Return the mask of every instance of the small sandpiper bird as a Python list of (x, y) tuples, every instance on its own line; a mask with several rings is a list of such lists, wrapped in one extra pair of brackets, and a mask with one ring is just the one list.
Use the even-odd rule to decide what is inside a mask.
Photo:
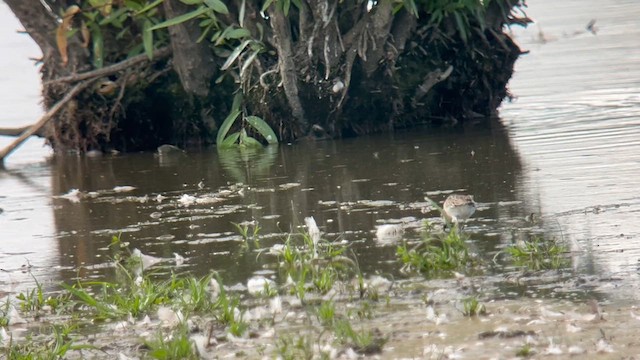
[(444, 202), (443, 209), (446, 215), (450, 218), (453, 223), (465, 222), (475, 212), (476, 208), (476, 204), (473, 199), (473, 196), (469, 195), (457, 194), (450, 194)]

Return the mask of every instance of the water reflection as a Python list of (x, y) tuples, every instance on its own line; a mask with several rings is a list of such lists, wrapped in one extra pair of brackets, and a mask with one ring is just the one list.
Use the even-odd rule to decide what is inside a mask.
[(257, 177), (264, 177), (269, 175), (278, 154), (278, 146), (269, 146), (263, 149), (257, 148), (248, 148), (242, 147), (236, 148), (220, 149), (218, 152), (219, 161), (221, 166), (235, 182), (245, 184), (250, 182)]
[[(65, 197), (54, 198), (54, 220), (62, 254), (75, 254), (63, 258), (63, 266), (71, 268), (82, 266), (90, 268), (107, 260), (110, 237), (122, 233), (122, 238), (144, 252), (171, 259), (175, 252), (188, 258), (188, 268), (203, 274), (213, 269), (227, 271), (231, 281), (243, 281), (253, 272), (267, 266), (268, 259), (241, 250), (240, 239), (232, 224), (256, 220), (268, 242), (282, 241), (278, 237), (298, 228), (305, 216), (313, 216), (329, 239), (341, 238), (352, 243), (362, 259), (364, 271), (397, 271), (397, 267), (386, 264), (395, 257), (393, 246), (379, 247), (374, 242), (376, 225), (401, 219), (419, 224), (422, 219), (438, 217), (436, 212), (424, 213), (426, 193), (438, 199), (455, 190), (463, 190), (473, 194), (482, 205), (472, 225), (480, 238), (479, 247), (491, 252), (505, 236), (496, 236), (498, 227), (512, 227), (511, 221), (531, 211), (514, 192), (522, 167), (503, 127), (496, 123), (491, 126), (435, 130), (349, 139), (339, 142), (308, 142), (250, 151), (238, 149), (179, 154), (173, 160), (150, 154), (138, 154), (92, 158), (56, 157), (52, 164), (52, 194), (59, 196), (77, 188), (82, 195), (77, 203)], [(406, 236), (418, 237), (415, 229)], [(97, 276), (102, 270), (98, 267), (92, 270)]]

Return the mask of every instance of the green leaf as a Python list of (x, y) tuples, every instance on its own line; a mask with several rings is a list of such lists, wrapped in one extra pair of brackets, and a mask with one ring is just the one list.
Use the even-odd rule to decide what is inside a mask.
[(227, 148), (235, 146), (240, 136), (240, 132), (235, 132), (223, 140), (218, 146), (220, 148)]
[(244, 22), (246, 7), (246, 0), (242, 0), (239, 12), (239, 16), (238, 18), (240, 27), (244, 27)]
[(468, 33), (468, 29), (462, 16), (459, 12), (455, 12), (454, 15), (458, 29), (459, 32), (462, 39), (464, 43), (467, 43)]
[(152, 26), (152, 22), (150, 20), (146, 19), (144, 22), (143, 27), (143, 44), (145, 52), (147, 56), (150, 60), (153, 59), (153, 31), (149, 30)]
[(244, 74), (248, 68), (255, 59), (259, 53), (261, 51), (257, 50), (256, 50), (246, 59), (241, 68), (240, 75), (241, 78), (243, 78)]
[(228, 15), (229, 11), (226, 5), (220, 0), (204, 0), (204, 3), (210, 8), (216, 12), (226, 15)]
[(258, 30), (259, 36), (259, 40), (262, 41), (264, 33), (264, 28), (262, 24), (260, 23), (256, 23), (256, 26)]
[(215, 84), (219, 84), (223, 82), (226, 77), (227, 73), (223, 72), (215, 81)]
[(220, 37), (221, 37), (222, 33), (222, 31), (218, 30), (212, 36), (210, 40), (212, 42), (217, 42)]
[(202, 6), (197, 9), (191, 12), (183, 14), (174, 18), (168, 20), (158, 24), (148, 29), (151, 30), (155, 30), (172, 26), (177, 25), (197, 17), (209, 11), (208, 7)]
[(202, 34), (200, 36), (196, 41), (198, 43), (200, 43), (208, 34), (213, 27), (213, 24), (209, 24), (202, 30)]
[(99, 22), (100, 26), (110, 25), (114, 26), (118, 28), (123, 28), (123, 21), (129, 16), (125, 13), (129, 11), (127, 8), (124, 7), (112, 12), (106, 17)]
[(138, 44), (132, 48), (127, 54), (127, 58), (130, 58), (134, 56), (139, 55), (143, 50), (143, 46), (142, 44)]
[(283, 11), (285, 16), (289, 16), (288, 15), (290, 9), (291, 1), (289, 0), (283, 0)]
[(248, 40), (244, 40), (241, 44), (237, 46), (229, 56), (221, 68), (221, 70), (225, 70), (229, 68), (238, 57), (245, 48), (252, 40), (250, 39)]
[(217, 133), (216, 142), (218, 144), (222, 144), (222, 143), (231, 127), (242, 111), (238, 110), (232, 110), (232, 111), (223, 122)]
[(249, 136), (245, 136), (242, 141), (240, 145), (248, 147), (262, 147), (262, 143), (259, 142), (259, 141), (254, 138)]
[(269, 144), (277, 144), (278, 142), (277, 136), (273, 130), (262, 118), (253, 115), (245, 118), (246, 121), (257, 131), (262, 135)]
[(80, 290), (72, 286), (63, 283), (60, 285), (72, 295), (76, 297), (82, 301), (86, 304), (90, 306), (97, 307), (98, 305), (98, 301), (88, 293), (86, 291)]
[(242, 92), (238, 92), (234, 97), (231, 110), (234, 111), (239, 111), (242, 104), (243, 99), (243, 95)]
[(125, 0), (124, 2), (124, 6), (130, 10), (139, 11), (144, 8), (143, 7), (142, 4), (139, 3), (135, 1), (129, 0)]
[(224, 36), (228, 39), (239, 39), (243, 38), (248, 37), (251, 35), (249, 31), (249, 30), (242, 28), (237, 28), (239, 29), (235, 29), (228, 31)]
[(210, 18), (208, 18), (201, 21), (200, 20), (199, 27), (203, 27), (208, 26), (214, 23), (214, 19)]
[(141, 9), (136, 13), (135, 14), (136, 16), (146, 12), (156, 7), (164, 1), (165, 0), (157, 0), (147, 5)]
[(418, 17), (418, 10), (414, 0), (404, 0), (404, 5), (411, 14), (417, 17)]
[(203, 3), (203, 0), (180, 0), (180, 2), (181, 2), (188, 5), (199, 5)]
[(104, 61), (104, 52), (103, 54), (104, 47), (103, 45), (104, 41), (102, 33), (100, 28), (95, 22), (90, 25), (91, 29), (91, 33), (93, 46), (93, 63), (94, 67), (98, 69), (103, 67)]
[(269, 7), (273, 2), (275, 0), (266, 0), (261, 10), (263, 12), (267, 11)]

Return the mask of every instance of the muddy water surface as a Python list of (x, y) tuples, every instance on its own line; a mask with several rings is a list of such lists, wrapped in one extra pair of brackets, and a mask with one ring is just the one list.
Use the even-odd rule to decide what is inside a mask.
[[(419, 284), (425, 288), (400, 301), (375, 324), (391, 337), (385, 356), (474, 356), (481, 354), (513, 356), (527, 334), (510, 339), (479, 338), (479, 333), (504, 328), (539, 332), (532, 345), (549, 354), (637, 354), (635, 339), (640, 322), (633, 311), (639, 299), (640, 233), (640, 137), (640, 26), (634, 14), (640, 10), (635, 2), (563, 2), (540, 1), (532, 4), (528, 14), (539, 22), (526, 31), (514, 31), (520, 45), (531, 52), (520, 59), (510, 87), (517, 100), (503, 105), (500, 122), (485, 126), (471, 124), (456, 129), (429, 129), (330, 142), (287, 144), (257, 152), (209, 151), (161, 156), (150, 154), (90, 157), (64, 156), (48, 158), (48, 151), (35, 139), (11, 157), (0, 175), (0, 294), (22, 291), (33, 286), (33, 276), (53, 290), (59, 282), (78, 278), (102, 278), (111, 276), (109, 241), (116, 234), (144, 253), (167, 260), (158, 268), (166, 272), (176, 269), (175, 253), (187, 259), (178, 269), (200, 275), (219, 270), (228, 284), (244, 284), (254, 274), (274, 276), (270, 266), (274, 258), (241, 249), (242, 239), (231, 223), (259, 223), (263, 247), (278, 243), (288, 232), (301, 230), (304, 217), (313, 216), (327, 239), (351, 243), (366, 275), (377, 274), (414, 284), (418, 281), (400, 272), (393, 243), (380, 242), (375, 235), (376, 225), (400, 224), (406, 228), (405, 240), (417, 239), (423, 219), (440, 224), (439, 214), (430, 208), (424, 196), (441, 201), (452, 191), (473, 193), (480, 207), (467, 226), (473, 251), (489, 260), (505, 246), (534, 232), (563, 241), (572, 250), (571, 267), (559, 273), (527, 274), (514, 280), (512, 269), (496, 268), (477, 278)], [(1, 106), (7, 116), (0, 120), (0, 126), (19, 126), (37, 117), (36, 80), (19, 78), (23, 66), (2, 59), (3, 92)], [(480, 295), (494, 315), (476, 322), (461, 318), (458, 300), (472, 293)], [(16, 62), (37, 54), (23, 41), (6, 35), (18, 25), (2, 25), (3, 48), (13, 49)], [(424, 294), (443, 305), (430, 315)], [(600, 322), (594, 301), (606, 310), (608, 323)], [(586, 24), (596, 18), (597, 35), (583, 31)], [(0, 3), (1, 17), (9, 18), (6, 6)], [(11, 140), (3, 137), (0, 146)]]

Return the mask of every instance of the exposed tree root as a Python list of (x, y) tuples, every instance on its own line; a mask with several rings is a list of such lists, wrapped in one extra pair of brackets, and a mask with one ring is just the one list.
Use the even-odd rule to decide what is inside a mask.
[(296, 66), (294, 62), (294, 55), (292, 50), (291, 37), (291, 33), (288, 20), (281, 10), (276, 10), (272, 15), (272, 25), (276, 34), (276, 44), (278, 52), (278, 63), (285, 94), (291, 108), (293, 115), (302, 131), (307, 132), (309, 127), (301, 101), (299, 96), (298, 81), (296, 73)]

